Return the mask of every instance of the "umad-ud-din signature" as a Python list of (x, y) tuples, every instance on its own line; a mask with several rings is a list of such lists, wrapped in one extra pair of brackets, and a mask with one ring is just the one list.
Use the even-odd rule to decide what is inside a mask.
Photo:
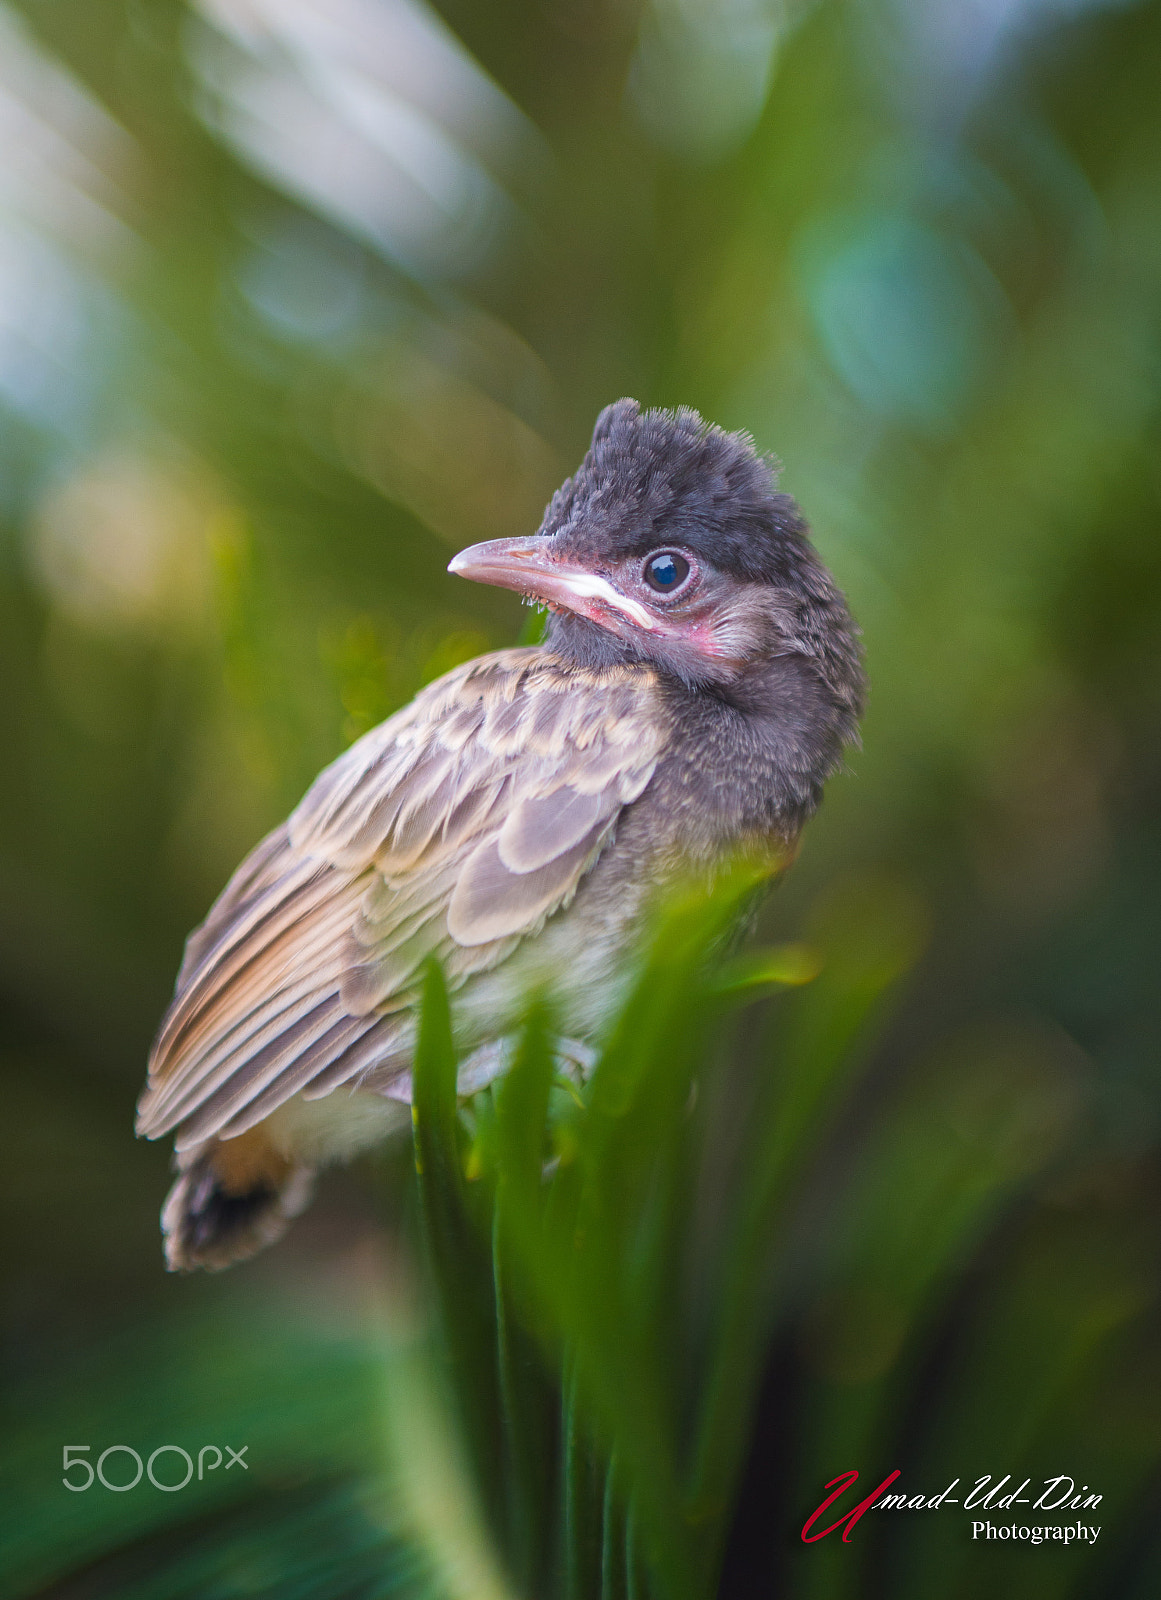
[[(857, 1469), (841, 1474), (824, 1486), (829, 1492), (804, 1523), (800, 1537), (807, 1543), (815, 1543), (842, 1529), (841, 1542), (849, 1542), (853, 1528), (867, 1511), (939, 1511), (952, 1506), (964, 1512), (972, 1510), (1015, 1512), (1017, 1507), (1028, 1506), (1032, 1512), (1069, 1512), (1095, 1509), (1104, 1497), (1066, 1474), (1044, 1479), (1036, 1490), (1030, 1477), (1009, 1490), (1014, 1474), (1008, 1473), (996, 1479), (992, 1474), (981, 1475), (963, 1494), (954, 1494), (962, 1482), (958, 1476), (939, 1493), (889, 1491), (902, 1474), (898, 1468), (862, 1499), (824, 1528), (815, 1527), (825, 1514), (860, 1478)], [(973, 1537), (1027, 1540), (1094, 1543), (1101, 1529), (1081, 1523), (1038, 1525), (973, 1521)]]

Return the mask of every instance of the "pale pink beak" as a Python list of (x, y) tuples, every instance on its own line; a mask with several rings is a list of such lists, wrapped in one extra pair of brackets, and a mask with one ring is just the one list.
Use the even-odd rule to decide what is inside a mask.
[(610, 611), (617, 613), (638, 627), (652, 632), (662, 629), (659, 620), (640, 602), (622, 594), (609, 580), (576, 563), (557, 558), (550, 553), (550, 542), (546, 537), (498, 539), (474, 545), (457, 554), (449, 564), (448, 571), (477, 582), (512, 589), (551, 608), (566, 609), (608, 627)]

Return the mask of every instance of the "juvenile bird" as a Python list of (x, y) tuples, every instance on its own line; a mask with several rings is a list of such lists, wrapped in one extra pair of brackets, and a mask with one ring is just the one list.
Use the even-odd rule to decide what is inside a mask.
[(153, 1047), (137, 1131), (153, 1139), (175, 1130), (177, 1178), (161, 1215), (169, 1268), (222, 1267), (273, 1240), (306, 1202), (315, 1169), (375, 1142), (407, 1120), (418, 992), (426, 959), (439, 958), (451, 989), (463, 1094), (500, 1072), (523, 995), (549, 983), (562, 1027), (561, 1055), (582, 1065), (620, 997), (649, 896), (669, 879), (747, 848), (784, 864), (856, 728), (864, 694), (860, 650), (846, 603), (813, 549), (801, 516), (747, 436), (708, 426), (694, 411), (646, 411), (624, 399), (601, 412), (584, 463), (553, 497), (536, 536), (488, 541), (460, 552), (451, 572), (518, 591), (551, 611), (544, 645), (488, 654), (447, 673), (321, 773), (293, 814), (246, 858), (187, 945), (173, 1000)]

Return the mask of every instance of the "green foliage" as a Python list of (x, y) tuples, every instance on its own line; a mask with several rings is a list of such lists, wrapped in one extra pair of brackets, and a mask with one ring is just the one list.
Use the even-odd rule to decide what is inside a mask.
[[(189, 1498), (138, 1497), (128, 1517), (115, 1494), (71, 1494), (45, 1521), (43, 1461), (23, 1484), (47, 1419), (28, 1417), (29, 1445), (10, 1454), (11, 1490), (29, 1506), (7, 1534), (7, 1570), (31, 1574), (84, 1558), (93, 1591), (142, 1596), (192, 1592), (211, 1580), (230, 1595), (266, 1540), (285, 1552), (268, 1574), (278, 1593), (355, 1594), (381, 1563), (369, 1592), (407, 1594), (416, 1582), (449, 1597), (702, 1597), (714, 1593), (774, 1303), (757, 1289), (777, 1259), (778, 1218), (796, 1163), (808, 1162), (825, 1108), (862, 1056), (857, 1043), (883, 994), (915, 956), (913, 921), (896, 900), (843, 909), (843, 930), (820, 928), (813, 951), (723, 959), (722, 941), (753, 881), (747, 877), (670, 906), (590, 1079), (559, 1078), (548, 1010), (532, 1005), (510, 1071), (460, 1110), (448, 999), (438, 967), (428, 969), (414, 1079), (415, 1285), (399, 1280), (375, 1342), (303, 1349), (271, 1336), (268, 1316), (252, 1326), (244, 1349), (167, 1349), (164, 1369), (137, 1345), (115, 1360), (81, 1414), (61, 1404), (63, 1430), (87, 1438), (138, 1437), (137, 1416), (189, 1440), (192, 1418), (208, 1439), (246, 1436), (253, 1456), (281, 1463), (254, 1482), (209, 1474)], [(711, 1081), (728, 1092), (737, 1066), (710, 1042), (750, 992), (739, 971), (765, 986), (822, 965), (822, 977), (788, 995), (741, 1159), (719, 1197), (713, 1249), (695, 1240), (696, 1192), (712, 1159)], [(385, 1394), (383, 1447), (354, 1420), (378, 1384)], [(319, 1542), (314, 1563), (300, 1566), (301, 1520)]]
[[(547, 1002), (531, 1002), (509, 1072), (461, 1106), (448, 998), (438, 966), (428, 968), (416, 1062), (412, 1176), (398, 1193), (409, 1209), (412, 1267), (397, 1259), (374, 1323), (352, 1338), (233, 1287), (205, 1326), (162, 1323), (103, 1352), (66, 1382), (24, 1393), (10, 1432), (2, 1560), (18, 1594), (109, 1596), (391, 1596), (456, 1600), (701, 1600), (731, 1591), (728, 1564), (770, 1350), (787, 1350), (795, 1400), (779, 1409), (786, 1465), (768, 1486), (764, 1519), (784, 1546), (836, 1473), (854, 1463), (881, 1477), (895, 1464), (932, 1487), (1001, 1458), (1057, 1467), (1113, 1397), (1146, 1396), (1152, 1367), (1140, 1344), (1150, 1271), (1138, 1250), (1110, 1252), (1097, 1229), (1087, 1257), (1065, 1260), (1054, 1192), (1078, 1169), (1076, 1134), (1089, 1089), (1049, 1037), (1027, 1030), (965, 1038), (950, 1056), (916, 1060), (871, 1102), (863, 1069), (928, 935), (922, 907), (886, 879), (841, 887), (817, 907), (802, 944), (734, 957), (723, 938), (753, 886), (742, 877), (665, 907), (626, 1003), (585, 1081), (561, 1073)], [(254, 1477), (209, 1475), (186, 1495), (66, 1494), (43, 1440), (249, 1441)], [(903, 1544), (883, 1519), (859, 1528), (863, 1559), (890, 1560), (898, 1600), (978, 1593), (982, 1557), (950, 1523), (922, 1525)], [(1089, 1450), (1084, 1470), (1118, 1495), (1106, 1521), (1132, 1538), (1132, 1505), (1157, 1463), (1157, 1439), (1143, 1418), (1136, 1434)], [(780, 1557), (795, 1596), (863, 1594), (859, 1547), (832, 1541)], [(1091, 1552), (1039, 1550), (1025, 1593), (1082, 1600), (1093, 1572)], [(1148, 1568), (1125, 1596), (1150, 1594)]]
[[(829, 928), (822, 979), (791, 1001), (740, 1161), (719, 1198), (719, 1246), (711, 1263), (694, 1260), (695, 1193), (707, 1163), (710, 1129), (697, 1108), (704, 1075), (730, 1076), (727, 1063), (707, 1060), (707, 1041), (741, 984), (712, 959), (750, 881), (721, 887), (708, 907), (694, 896), (666, 910), (642, 971), (587, 1084), (555, 1086), (550, 1015), (534, 1008), (510, 1072), (470, 1108), (475, 1138), (467, 1150), (454, 1111), (454, 1060), (446, 997), (437, 970), (429, 974), (416, 1072), (415, 1141), (425, 1252), (441, 1311), (442, 1342), (456, 1400), (442, 1426), (463, 1428), (479, 1496), (517, 1593), (694, 1600), (714, 1594), (774, 1307), (761, 1287), (777, 1259), (778, 1220), (797, 1167), (817, 1148), (819, 1122), (862, 1056), (859, 1040), (884, 993), (917, 955), (913, 913), (895, 895), (845, 910), (843, 932)], [(776, 952), (744, 964), (768, 984), (781, 965)], [(799, 956), (780, 961), (800, 981), (804, 963)]]

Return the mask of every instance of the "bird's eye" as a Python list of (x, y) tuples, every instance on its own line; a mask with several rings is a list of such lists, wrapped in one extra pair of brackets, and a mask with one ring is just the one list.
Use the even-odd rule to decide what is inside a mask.
[(679, 553), (671, 551), (660, 551), (648, 557), (644, 566), (643, 577), (648, 586), (660, 594), (672, 594), (684, 584), (690, 573), (690, 565), (687, 559)]

